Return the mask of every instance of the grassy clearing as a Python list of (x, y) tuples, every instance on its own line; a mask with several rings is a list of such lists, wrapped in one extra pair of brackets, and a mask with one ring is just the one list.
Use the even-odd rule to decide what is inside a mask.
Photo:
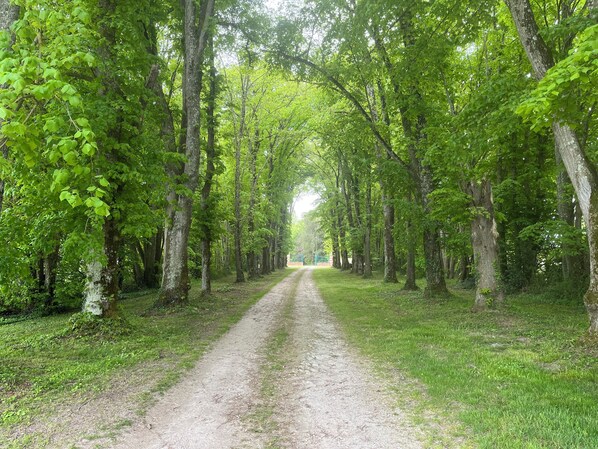
[[(177, 310), (145, 315), (157, 297), (155, 292), (129, 298), (120, 303), (122, 313), (132, 330), (126, 334), (73, 338), (66, 336), (65, 331), (69, 325), (69, 315), (46, 317), (0, 325), (0, 436), (0, 440), (22, 433), (18, 430), (44, 419), (61, 405), (76, 400), (83, 402), (108, 388), (115, 379), (126, 379), (130, 370), (141, 370), (148, 381), (148, 389), (142, 393), (138, 406), (140, 414), (153, 402), (156, 392), (164, 391), (174, 384), (187, 369), (193, 366), (208, 345), (224, 333), (260, 298), (273, 286), (293, 270), (285, 270), (254, 282), (234, 284), (232, 278), (214, 282), (214, 294), (208, 298), (199, 297), (199, 288), (192, 288), (189, 306)], [(31, 438), (25, 435), (19, 438), (25, 447)]]
[[(350, 341), (376, 362), (381, 372), (390, 377), (395, 369), (408, 376), (418, 388), (398, 388), (399, 400), (416, 404), (416, 414), (423, 417), (428, 409), (457, 422), (473, 446), (485, 448), (598, 448), (598, 342), (584, 337), (588, 324), (583, 306), (575, 301), (555, 301), (545, 296), (525, 294), (509, 297), (503, 309), (479, 314), (472, 314), (473, 292), (454, 289), (452, 298), (444, 301), (425, 301), (421, 292), (401, 292), (398, 285), (384, 285), (380, 279), (366, 280), (334, 270), (316, 270), (314, 276), (323, 297), (341, 323)], [(431, 441), (441, 439), (439, 434), (431, 436)]]

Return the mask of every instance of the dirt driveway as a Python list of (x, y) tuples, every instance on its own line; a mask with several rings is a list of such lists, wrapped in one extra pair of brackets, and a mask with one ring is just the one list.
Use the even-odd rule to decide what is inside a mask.
[(366, 365), (344, 341), (334, 320), (316, 289), (310, 269), (301, 269), (283, 280), (258, 302), (198, 363), (187, 375), (184, 380), (164, 395), (153, 408), (126, 431), (111, 441), (79, 441), (75, 447), (131, 449), (167, 449), (284, 448), (393, 449), (422, 447), (416, 437), (417, 432), (397, 410), (393, 410), (381, 386), (369, 372)]

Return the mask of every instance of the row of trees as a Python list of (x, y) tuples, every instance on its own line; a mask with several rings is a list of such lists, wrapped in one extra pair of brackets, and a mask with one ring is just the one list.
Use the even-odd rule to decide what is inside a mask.
[(421, 267), (425, 272), (427, 296), (446, 295), (445, 278), (459, 271), (463, 281), (473, 273), (476, 283), (475, 310), (482, 310), (503, 298), (504, 291), (522, 289), (539, 277), (579, 284), (590, 279), (585, 301), (593, 332), (598, 332), (598, 249), (595, 242), (596, 104), (597, 44), (596, 3), (573, 0), (531, 2), (527, 0), (458, 2), (452, 1), (420, 2), (330, 0), (307, 2), (299, 18), (279, 24), (279, 46), (276, 52), (279, 62), (309, 81), (326, 87), (328, 104), (334, 111), (318, 130), (319, 147), (312, 163), (322, 190), (321, 220), (332, 242), (335, 266), (369, 277), (376, 260), (383, 262), (386, 282), (397, 282), (396, 268), (406, 273), (405, 289), (417, 289), (416, 274)]
[(84, 310), (100, 316), (113, 316), (118, 293), (128, 276), (140, 286), (162, 286), (158, 305), (167, 306), (187, 301), (190, 274), (201, 277), (203, 291), (210, 292), (210, 273), (234, 268), (238, 282), (283, 266), (289, 244), (290, 206), (298, 185), (309, 175), (321, 195), (320, 219), (330, 241), (335, 266), (369, 277), (377, 263), (384, 268), (384, 280), (395, 283), (400, 269), (406, 276), (405, 289), (417, 289), (417, 273), (425, 273), (427, 296), (446, 295), (446, 277), (476, 278), (476, 311), (502, 299), (504, 291), (522, 289), (539, 277), (573, 283), (590, 280), (585, 299), (593, 333), (598, 331), (598, 273), (596, 180), (596, 2), (588, 0), (488, 1), (306, 0), (273, 16), (258, 2), (243, 0), (101, 0), (76, 0), (62, 7), (48, 0), (0, 0), (2, 16), (0, 119), (2, 123), (0, 170), (0, 233), (9, 244), (0, 247), (0, 295), (3, 304), (51, 302), (60, 296), (84, 297)]
[(83, 303), (83, 311), (102, 317), (116, 316), (116, 301), (122, 288), (132, 283), (137, 288), (161, 288), (157, 307), (186, 303), (192, 275), (202, 279), (202, 291), (209, 294), (211, 274), (236, 268), (237, 281), (254, 277), (285, 267), (290, 231), (290, 206), (302, 175), (295, 167), (302, 158), (312, 103), (308, 87), (284, 80), (279, 74), (262, 69), (243, 35), (267, 20), (264, 12), (240, 1), (158, 1), (77, 0), (60, 4), (43, 0), (0, 1), (2, 40), (0, 44), (0, 108), (2, 157), (0, 161), (0, 234), (4, 243), (0, 249), (0, 311), (20, 311), (38, 307), (46, 308)]

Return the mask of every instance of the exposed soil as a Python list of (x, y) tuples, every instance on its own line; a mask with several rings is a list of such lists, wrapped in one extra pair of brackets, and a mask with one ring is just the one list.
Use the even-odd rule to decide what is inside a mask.
[[(163, 395), (144, 417), (134, 419), (132, 426), (115, 438), (71, 441), (69, 446), (78, 448), (159, 449), (292, 448), (385, 449), (420, 448), (416, 429), (409, 425), (407, 418), (392, 406), (385, 387), (370, 374), (365, 362), (345, 343), (335, 322), (316, 289), (310, 269), (303, 269), (284, 279), (256, 304), (187, 374), (184, 380)], [(282, 354), (275, 372), (266, 368), (276, 361), (268, 352), (282, 328), (286, 336), (278, 351)], [(270, 404), (265, 419), (275, 423), (256, 429), (256, 417), (265, 404)], [(268, 389), (272, 396), (264, 400), (264, 376), (268, 376), (268, 383), (276, 383)]]

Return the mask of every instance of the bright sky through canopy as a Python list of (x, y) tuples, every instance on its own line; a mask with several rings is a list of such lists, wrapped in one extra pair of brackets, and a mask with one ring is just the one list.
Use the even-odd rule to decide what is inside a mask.
[(293, 216), (297, 219), (301, 219), (304, 215), (306, 213), (314, 209), (320, 196), (312, 192), (302, 192), (295, 200), (293, 204)]

